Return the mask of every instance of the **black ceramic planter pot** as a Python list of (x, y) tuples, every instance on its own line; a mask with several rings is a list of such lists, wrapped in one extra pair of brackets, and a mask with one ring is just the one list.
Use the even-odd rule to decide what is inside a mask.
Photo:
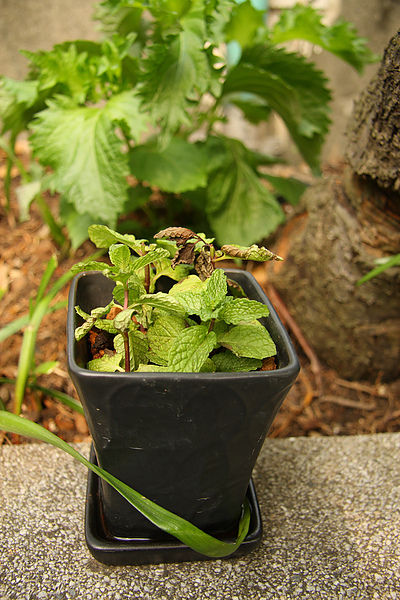
[[(96, 307), (106, 305), (112, 298), (113, 283), (98, 272), (83, 273), (74, 278), (70, 290), (67, 328), (69, 371), (83, 405), (99, 465), (150, 499), (214, 535), (234, 535), (255, 462), (267, 433), (277, 412), (299, 371), (299, 362), (287, 333), (262, 289), (248, 272), (231, 269), (226, 273), (241, 285), (248, 297), (267, 304), (271, 315), (263, 320), (277, 347), (278, 370), (273, 371), (242, 373), (102, 373), (86, 370), (85, 365), (89, 358), (86, 338), (76, 343), (73, 330), (82, 322), (73, 309), (77, 305), (87, 312)], [(128, 540), (145, 540), (168, 547), (168, 537), (141, 515), (109, 485), (101, 481), (99, 488), (99, 517), (106, 538), (122, 544)], [(119, 563), (109, 557), (102, 562)], [(94, 494), (92, 485), (88, 494)]]

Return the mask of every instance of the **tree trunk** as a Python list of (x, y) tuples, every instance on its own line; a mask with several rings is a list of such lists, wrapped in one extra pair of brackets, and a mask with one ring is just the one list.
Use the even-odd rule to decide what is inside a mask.
[(399, 32), (390, 42), (376, 76), (362, 95), (355, 109), (349, 142), (348, 165), (340, 172), (312, 186), (303, 197), (303, 212), (287, 225), (279, 242), (286, 260), (270, 267), (269, 278), (281, 295), (319, 357), (345, 378), (373, 380), (380, 376), (389, 381), (400, 376), (400, 269), (391, 268), (363, 285), (357, 287), (357, 281), (376, 265), (373, 260), (400, 253), (400, 74), (400, 37)]

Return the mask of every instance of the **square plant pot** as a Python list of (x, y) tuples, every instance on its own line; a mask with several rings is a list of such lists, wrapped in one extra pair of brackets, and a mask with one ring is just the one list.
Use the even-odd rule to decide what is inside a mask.
[[(271, 315), (260, 320), (268, 330), (277, 348), (277, 370), (233, 373), (181, 373), (149, 372), (114, 373), (94, 372), (84, 368), (90, 359), (87, 338), (75, 341), (74, 330), (83, 322), (73, 309), (77, 304), (86, 312), (110, 302), (114, 283), (98, 272), (83, 273), (75, 277), (70, 288), (67, 329), (69, 371), (82, 403), (92, 438), (96, 459), (99, 465), (154, 502), (186, 519), (211, 535), (228, 537), (236, 531), (244, 499), (248, 493), (253, 468), (265, 438), (276, 414), (299, 372), (299, 361), (288, 335), (269, 300), (252, 275), (242, 270), (226, 269), (227, 276), (239, 283), (248, 297), (266, 304)], [(104, 481), (98, 483), (97, 522), (101, 522), (102, 537), (117, 545), (147, 540), (148, 544), (168, 546), (172, 538), (151, 523)], [(140, 564), (137, 557), (132, 564)]]

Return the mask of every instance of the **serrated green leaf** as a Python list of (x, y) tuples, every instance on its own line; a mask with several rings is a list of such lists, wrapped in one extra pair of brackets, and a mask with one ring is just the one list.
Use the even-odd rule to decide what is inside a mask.
[(329, 110), (330, 93), (326, 85), (327, 81), (321, 71), (303, 57), (293, 53), (289, 53), (280, 48), (259, 45), (245, 50), (239, 64), (230, 71), (224, 83), (223, 95), (227, 96), (241, 92), (248, 92), (260, 97), (275, 111), (282, 117), (292, 137), (303, 157), (314, 170), (318, 169), (319, 156), (324, 138), (328, 130), (330, 121), (328, 116)]
[(142, 295), (138, 301), (133, 303), (132, 306), (147, 306), (159, 309), (167, 312), (172, 315), (179, 316), (186, 316), (186, 311), (184, 307), (176, 298), (172, 297), (168, 294), (161, 292), (157, 292), (159, 293)]
[(259, 28), (264, 25), (264, 20), (265, 10), (259, 10), (253, 6), (250, 0), (245, 1), (237, 4), (232, 11), (231, 19), (225, 30), (226, 38), (227, 42), (234, 40), (238, 42), (242, 48), (252, 43)]
[(268, 36), (272, 43), (279, 44), (297, 39), (306, 40), (334, 54), (354, 67), (360, 74), (363, 70), (365, 65), (378, 60), (366, 46), (367, 40), (358, 36), (354, 26), (347, 22), (341, 21), (331, 26), (327, 26), (322, 23), (322, 15), (312, 7), (298, 3), (290, 10), (282, 11), (279, 19), (274, 26)]
[(123, 356), (117, 353), (113, 355), (104, 355), (103, 357), (87, 362), (87, 368), (92, 371), (105, 372), (123, 372), (123, 368), (120, 366)]
[(207, 143), (208, 150), (211, 154), (218, 153), (225, 158), (224, 162), (210, 174), (207, 190), (207, 202), (206, 209), (210, 224), (220, 244), (224, 244), (234, 241), (239, 244), (248, 245), (270, 235), (284, 219), (284, 212), (274, 197), (260, 180), (255, 170), (248, 161), (245, 147), (237, 140), (211, 138)]
[(141, 91), (154, 120), (159, 121), (165, 131), (175, 132), (182, 124), (191, 125), (187, 112), (190, 101), (195, 98), (196, 92), (204, 93), (209, 85), (211, 73), (204, 49), (204, 40), (200, 39), (191, 29), (186, 29), (168, 37), (164, 37), (163, 43), (155, 43), (148, 48), (147, 56), (143, 63), (144, 76)]
[(144, 255), (138, 258), (133, 261), (133, 270), (137, 271), (163, 258), (169, 257), (169, 251), (165, 249), (161, 248), (156, 248), (153, 250), (151, 250)]
[(190, 143), (183, 139), (174, 136), (167, 147), (160, 147), (155, 140), (136, 147), (130, 150), (130, 163), (132, 172), (139, 180), (148, 182), (166, 192), (179, 193), (205, 186), (207, 182), (207, 172), (206, 157), (200, 146)]
[(120, 332), (125, 332), (129, 328), (132, 323), (132, 317), (134, 309), (130, 308), (121, 311), (116, 315), (113, 321), (114, 323), (114, 327)]
[(187, 326), (185, 319), (171, 315), (163, 315), (157, 317), (153, 324), (149, 328), (147, 333), (149, 344), (149, 359), (155, 362), (164, 365), (168, 364), (169, 353), (175, 339)]
[(0, 115), (2, 124), (1, 133), (9, 131), (15, 136), (26, 128), (36, 111), (41, 110), (44, 106), (44, 99), (47, 94), (40, 94), (38, 81), (19, 81), (5, 77), (0, 78)]
[(235, 298), (225, 304), (218, 312), (218, 318), (223, 320), (227, 323), (236, 325), (242, 322), (249, 322), (269, 315), (269, 310), (267, 306), (255, 300), (251, 300), (246, 298)]
[(226, 298), (227, 294), (227, 279), (225, 274), (222, 269), (215, 269), (210, 277), (206, 281), (206, 287), (205, 285), (206, 293), (206, 302), (209, 307), (212, 311), (219, 306), (222, 301)]
[(205, 326), (201, 325), (197, 325), (185, 329), (176, 339), (170, 351), (169, 360), (169, 369), (173, 372), (199, 372), (209, 355), (216, 345), (216, 336), (214, 332), (209, 332)]
[(132, 90), (128, 90), (112, 96), (105, 107), (105, 112), (113, 123), (126, 123), (131, 138), (139, 144), (141, 135), (148, 130), (149, 116), (145, 114), (141, 111), (141, 100), (137, 94)]
[(238, 356), (261, 359), (276, 355), (276, 347), (268, 331), (260, 323), (256, 323), (236, 325), (227, 332), (218, 336), (218, 342)]
[(111, 229), (105, 225), (95, 224), (90, 226), (88, 232), (90, 240), (99, 248), (109, 248), (112, 244), (119, 243), (123, 243), (135, 251), (142, 249), (142, 244), (148, 241), (146, 240), (136, 239), (134, 235), (130, 234), (121, 234)]
[(170, 372), (170, 371), (169, 367), (165, 366), (150, 364), (140, 364), (136, 372)]
[(122, 244), (112, 244), (109, 249), (109, 256), (112, 263), (115, 266), (120, 270), (126, 272), (133, 272), (133, 263), (131, 259), (131, 254), (129, 249), (126, 245)]
[(262, 360), (260, 359), (250, 358), (239, 356), (227, 350), (220, 352), (214, 355), (211, 359), (215, 365), (217, 372), (246, 372), (259, 369), (262, 365)]
[(129, 171), (127, 157), (121, 151), (121, 142), (114, 130), (115, 126), (109, 117), (106, 108), (94, 108), (66, 106), (59, 102), (49, 101), (49, 107), (38, 115), (32, 125), (31, 141), (34, 153), (43, 165), (51, 166), (55, 171), (58, 191), (63, 193), (79, 214), (89, 214), (100, 219), (113, 226), (127, 199), (127, 185), (126, 177)]
[(95, 261), (88, 261), (86, 262), (81, 262), (77, 263), (71, 267), (71, 272), (75, 274), (85, 271), (92, 271), (90, 270), (99, 271), (106, 271), (110, 269), (109, 265), (103, 262)]

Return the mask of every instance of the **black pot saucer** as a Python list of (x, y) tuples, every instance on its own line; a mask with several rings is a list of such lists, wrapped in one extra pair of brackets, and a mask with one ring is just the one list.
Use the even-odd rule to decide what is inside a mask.
[[(214, 560), (197, 552), (175, 539), (158, 541), (153, 539), (143, 538), (112, 538), (106, 531), (102, 521), (99, 488), (99, 477), (89, 470), (87, 486), (85, 513), (85, 537), (88, 548), (93, 557), (104, 564), (120, 566), (167, 563), (206, 560)], [(247, 492), (247, 497), (251, 510), (251, 517), (249, 531), (244, 541), (238, 549), (227, 558), (240, 558), (253, 550), (260, 544), (262, 536), (262, 520), (253, 481), (251, 479)], [(91, 456), (91, 462), (96, 463), (95, 455), (92, 449)]]

